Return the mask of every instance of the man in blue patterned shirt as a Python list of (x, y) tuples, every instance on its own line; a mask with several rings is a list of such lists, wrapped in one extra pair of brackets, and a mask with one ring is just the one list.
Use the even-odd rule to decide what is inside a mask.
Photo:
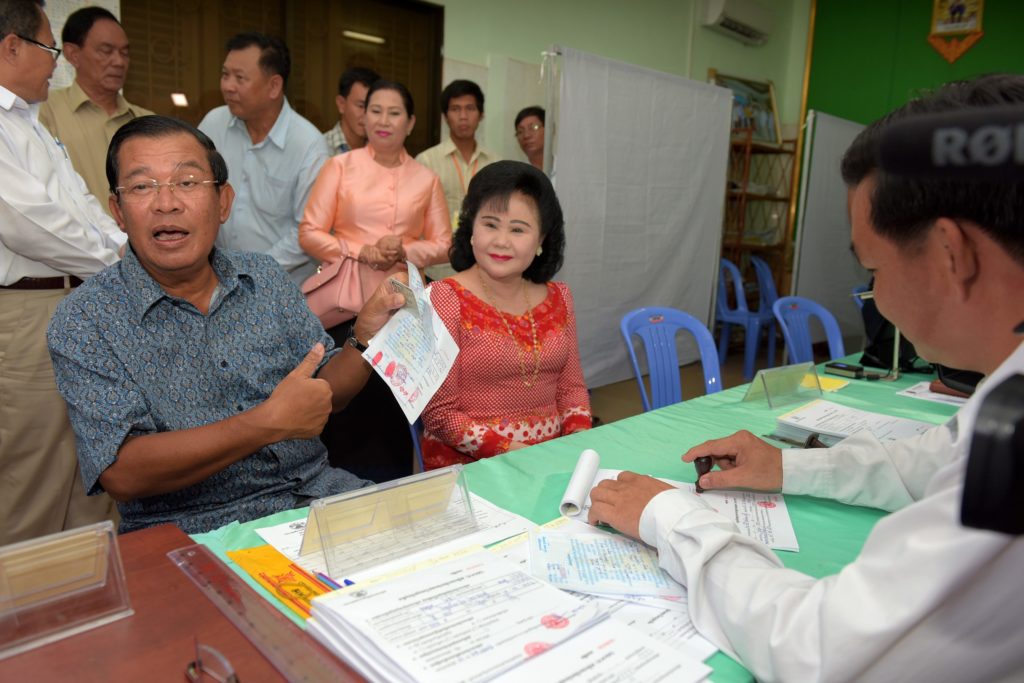
[(194, 534), (237, 520), (253, 519), (368, 483), (345, 471), (329, 468), (326, 450), (317, 438), (330, 412), (340, 410), (363, 387), (371, 371), (358, 350), (403, 302), (402, 296), (380, 289), (367, 301), (348, 344), (338, 351), (287, 275), (269, 256), (213, 248), (219, 227), (229, 216), (233, 195), (223, 159), (206, 136), (184, 122), (152, 115), (128, 122), (112, 139), (107, 160), (111, 212), (131, 244), (123, 260), (95, 276), (60, 303), (47, 332), (59, 389), (67, 401), (86, 489), (91, 493), (106, 491), (119, 503), (123, 532), (169, 521)]

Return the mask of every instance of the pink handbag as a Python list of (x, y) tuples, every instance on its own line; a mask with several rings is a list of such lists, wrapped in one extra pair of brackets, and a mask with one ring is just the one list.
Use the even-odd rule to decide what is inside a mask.
[(320, 265), (316, 273), (308, 278), (302, 283), (301, 290), (306, 297), (308, 306), (320, 320), (325, 329), (329, 329), (337, 325), (350, 320), (356, 316), (364, 304), (363, 292), (359, 272), (359, 264), (356, 259), (344, 257), (337, 261)]

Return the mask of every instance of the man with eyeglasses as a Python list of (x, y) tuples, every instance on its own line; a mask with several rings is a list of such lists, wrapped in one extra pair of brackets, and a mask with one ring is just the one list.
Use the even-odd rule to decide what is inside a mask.
[[(875, 276), (873, 296), (880, 309), (928, 360), (981, 373), (988, 379), (950, 421), (912, 438), (882, 442), (866, 429), (829, 448), (781, 450), (746, 431), (695, 446), (681, 456), (684, 464), (710, 457), (721, 469), (709, 472), (705, 461), (699, 481), (703, 489), (775, 491), (819, 497), (892, 511), (872, 528), (859, 555), (835, 574), (818, 579), (786, 566), (770, 548), (740, 533), (732, 519), (717, 512), (705, 498), (628, 471), (591, 490), (590, 522), (602, 521), (657, 548), (660, 566), (688, 589), (688, 609), (697, 631), (744, 664), (758, 681), (956, 682), (963, 681), (1021, 681), (1024, 676), (1024, 599), (1024, 537), (964, 526), (960, 516), (965, 491), (994, 475), (1012, 481), (1022, 466), (1020, 418), (1014, 401), (1003, 398), (998, 411), (982, 409), (1006, 379), (1024, 372), (1024, 296), (1024, 183), (1007, 168), (999, 180), (994, 175), (900, 176), (879, 167), (879, 142), (903, 125), (920, 126), (920, 140), (930, 140), (928, 117), (968, 114), (980, 120), (1024, 108), (1024, 75), (993, 74), (948, 84), (905, 104), (863, 129), (845, 152), (840, 170), (848, 189), (851, 248), (856, 259)], [(1016, 462), (994, 457), (975, 471), (974, 442), (997, 443), (996, 430), (1014, 442)]]
[(41, 2), (30, 0), (0, 0), (0, 257), (0, 545), (97, 522), (117, 515), (109, 498), (87, 498), (79, 476), (74, 441), (64, 402), (57, 390), (45, 340), (46, 326), (56, 306), (77, 284), (118, 260), (125, 237), (87, 189), (61, 147), (37, 120), (38, 104), (47, 98), (48, 84), (59, 52)]
[(514, 119), (515, 136), (529, 163), (539, 169), (543, 170), (543, 164), (544, 160), (545, 110), (538, 106), (530, 106), (521, 110)]
[(90, 493), (106, 491), (119, 502), (122, 532), (172, 522), (189, 533), (204, 532), (237, 520), (247, 521), (369, 483), (329, 464), (326, 449), (317, 437), (331, 412), (340, 410), (361, 390), (372, 371), (359, 352), (405, 299), (382, 286), (367, 302), (348, 342), (339, 351), (309, 309), (300, 291), (269, 255), (215, 248), (218, 231), (231, 212), (234, 195), (225, 162), (208, 137), (185, 122), (152, 115), (128, 122), (112, 137), (107, 163), (111, 211), (131, 245), (121, 262), (99, 273), (60, 304), (49, 327), (48, 340), (59, 386), (68, 403), (84, 480)]
[[(65, 59), (75, 68), (75, 80), (70, 86), (52, 91), (39, 110), (40, 121), (65, 147), (75, 168), (86, 182), (91, 194), (100, 199), (106, 197), (107, 190), (104, 166), (108, 144), (115, 131), (127, 121), (153, 112), (128, 102), (121, 93), (125, 83), (129, 64), (129, 44), (127, 35), (115, 16), (102, 7), (83, 7), (69, 15), (64, 25), (61, 37)], [(106, 202), (101, 200), (101, 206), (106, 207)]]

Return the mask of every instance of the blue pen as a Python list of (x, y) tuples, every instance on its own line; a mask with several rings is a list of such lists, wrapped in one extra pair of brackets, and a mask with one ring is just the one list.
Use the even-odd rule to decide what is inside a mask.
[(347, 579), (343, 579), (344, 584), (345, 586), (349, 586), (354, 585), (355, 582), (351, 580)]
[(323, 583), (329, 587), (335, 590), (342, 588), (343, 587), (325, 574), (321, 572), (316, 572), (317, 578)]

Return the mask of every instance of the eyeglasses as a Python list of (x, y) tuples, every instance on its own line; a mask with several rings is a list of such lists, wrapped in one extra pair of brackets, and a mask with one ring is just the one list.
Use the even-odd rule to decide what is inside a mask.
[(128, 185), (113, 188), (116, 193), (129, 202), (139, 202), (150, 200), (158, 195), (160, 188), (168, 187), (172, 193), (182, 196), (192, 196), (202, 187), (208, 185), (221, 185), (220, 181), (214, 180), (201, 180), (191, 175), (183, 178), (162, 183), (158, 182), (154, 179), (139, 180)]
[(62, 53), (62, 49), (55, 46), (50, 46), (20, 34), (16, 34), (19, 38), (36, 46), (52, 54), (55, 63), (57, 61)]
[(188, 663), (185, 673), (186, 679), (191, 683), (201, 683), (210, 680), (220, 683), (238, 683), (238, 677), (228, 659), (213, 647), (202, 644), (195, 640), (195, 660)]
[(544, 125), (540, 123), (536, 123), (527, 125), (523, 128), (518, 128), (515, 133), (515, 137), (519, 138), (523, 137), (532, 132), (538, 131), (544, 127)]

